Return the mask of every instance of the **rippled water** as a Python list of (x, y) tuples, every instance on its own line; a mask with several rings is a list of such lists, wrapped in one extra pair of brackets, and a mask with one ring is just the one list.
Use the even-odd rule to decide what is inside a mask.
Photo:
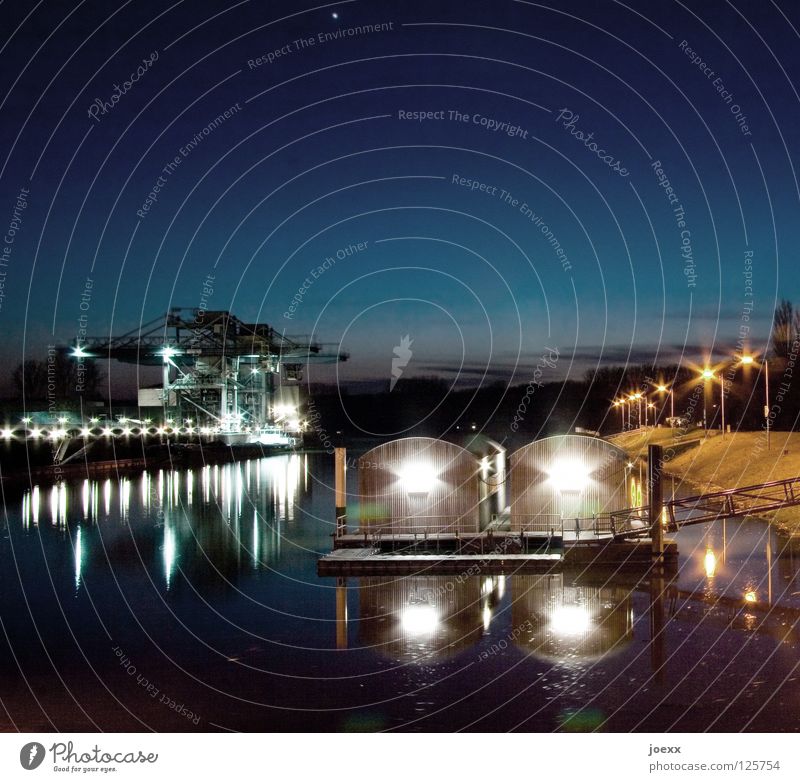
[(204, 730), (437, 730), (797, 730), (800, 726), (799, 552), (758, 520), (732, 521), (686, 529), (679, 534), (680, 568), (677, 578), (638, 581), (629, 575), (555, 571), (546, 575), (385, 577), (335, 580), (316, 577), (317, 558), (331, 549), (333, 499), (329, 456), (288, 455), (230, 465), (43, 487), (7, 503), (0, 551), (1, 687), (5, 729)]

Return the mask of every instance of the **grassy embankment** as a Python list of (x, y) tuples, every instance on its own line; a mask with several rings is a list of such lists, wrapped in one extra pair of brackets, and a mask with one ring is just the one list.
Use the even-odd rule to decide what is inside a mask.
[[(665, 428), (642, 432), (636, 431), (613, 436), (608, 439), (625, 450), (631, 458), (646, 456), (649, 443), (657, 443), (663, 445), (666, 459), (665, 472), (690, 485), (700, 493), (740, 487), (800, 476), (800, 432), (772, 432), (769, 450), (764, 432), (747, 432), (729, 433), (723, 438), (719, 432), (711, 432), (705, 437), (702, 429), (692, 430), (673, 439), (671, 430)], [(800, 535), (800, 506), (784, 508), (768, 517), (786, 533)]]

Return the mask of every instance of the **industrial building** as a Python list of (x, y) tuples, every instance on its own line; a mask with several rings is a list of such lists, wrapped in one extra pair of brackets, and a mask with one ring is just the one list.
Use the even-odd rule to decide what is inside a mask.
[(202, 309), (171, 308), (167, 314), (118, 337), (87, 337), (72, 344), (72, 356), (79, 361), (85, 358), (113, 359), (142, 366), (162, 366), (162, 381), (156, 388), (140, 387), (138, 397), (142, 419), (162, 417), (162, 425), (192, 421), (196, 431), (217, 436), (230, 444), (292, 445), (302, 432), (301, 405), (301, 380), (305, 364), (310, 361), (345, 361), (347, 353), (326, 350), (319, 342), (288, 337), (265, 323), (246, 323), (228, 311), (213, 311)]

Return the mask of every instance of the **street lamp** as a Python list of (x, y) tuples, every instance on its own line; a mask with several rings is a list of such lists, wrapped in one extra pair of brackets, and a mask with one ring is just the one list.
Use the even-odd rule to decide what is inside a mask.
[(664, 384), (657, 385), (657, 391), (660, 393), (666, 393), (669, 395), (670, 403), (670, 417), (674, 420), (674, 392), (672, 388), (668, 387)]
[(624, 408), (624, 404), (620, 400), (616, 399), (612, 403), (614, 407), (619, 407), (621, 415), (621, 431), (625, 431)]
[[(770, 449), (770, 425), (769, 414), (770, 410), (769, 403), (769, 372), (768, 361), (765, 357), (763, 361), (763, 366), (765, 382), (765, 400), (764, 409), (765, 425), (767, 436), (767, 448)], [(740, 363), (744, 366), (750, 366), (757, 362), (755, 357), (751, 355), (743, 354), (740, 359)]]
[[(724, 377), (721, 381), (721, 426), (722, 436), (725, 437), (725, 396)], [(702, 371), (701, 378), (707, 381), (712, 381), (716, 379), (714, 371), (709, 368), (707, 368)], [(704, 427), (707, 435), (705, 395), (704, 394)]]
[(637, 392), (631, 395), (631, 399), (638, 401), (637, 420), (637, 428), (642, 427), (642, 403), (643, 395), (641, 392)]

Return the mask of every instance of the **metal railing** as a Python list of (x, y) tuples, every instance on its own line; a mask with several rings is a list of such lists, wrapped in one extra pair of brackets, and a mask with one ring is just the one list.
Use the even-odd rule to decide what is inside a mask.
[[(683, 498), (675, 498), (663, 504), (666, 530), (674, 532), (685, 526), (710, 522), (725, 518), (774, 512), (782, 508), (800, 505), (800, 476), (791, 478)], [(611, 514), (614, 537), (628, 537), (650, 534), (650, 515), (648, 506), (619, 510)]]
[(465, 535), (470, 534), (477, 535), (479, 531), (477, 519), (460, 516), (407, 516), (361, 522), (360, 526), (348, 534), (366, 535), (377, 540), (387, 536), (395, 536), (406, 535), (420, 538), (433, 537), (444, 535)]

